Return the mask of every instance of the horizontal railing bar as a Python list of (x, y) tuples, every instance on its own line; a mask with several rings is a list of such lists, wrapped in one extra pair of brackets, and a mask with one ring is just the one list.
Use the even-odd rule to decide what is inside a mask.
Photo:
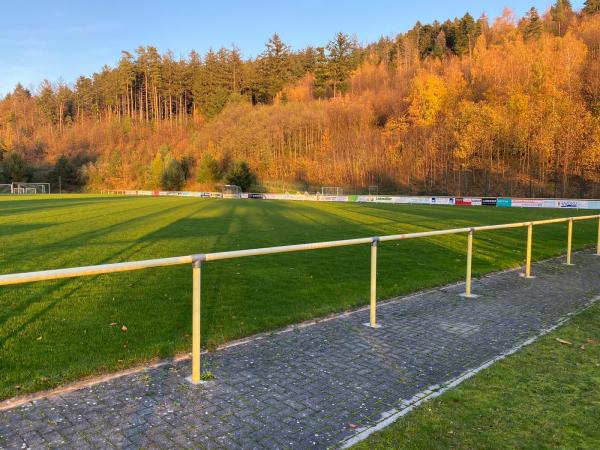
[(367, 238), (361, 238), (345, 240), (320, 242), (316, 243), (302, 244), (283, 246), (254, 249), (221, 252), (215, 253), (210, 253), (205, 255), (205, 261), (212, 261), (252, 256), (257, 256), (281, 253), (312, 250), (356, 245), (370, 243), (372, 242), (373, 238), (369, 237)]
[(518, 223), (514, 223), (502, 225), (501, 226), (495, 225), (489, 225), (474, 227), (473, 230), (476, 231), (487, 231), (491, 230), (504, 229), (517, 228), (526, 227), (531, 223), (535, 225), (537, 223), (535, 222), (522, 222)]
[(567, 220), (571, 219), (575, 221), (578, 220), (589, 220), (597, 218), (600, 218), (600, 215), (590, 215), (586, 216), (574, 216), (570, 218), (566, 218)]
[(77, 277), (121, 272), (139, 270), (149, 268), (171, 266), (185, 264), (191, 264), (193, 261), (193, 256), (176, 257), (145, 260), (131, 262), (117, 263), (61, 269), (4, 275), (0, 275), (0, 286), (33, 282)]
[(255, 256), (349, 246), (370, 243), (374, 240), (385, 241), (401, 240), (481, 231), (514, 228), (554, 223), (567, 222), (571, 220), (586, 220), (600, 218), (600, 215), (588, 215), (506, 224), (492, 225), (420, 232), (343, 240), (252, 249), (201, 254), (118, 263), (23, 273), (0, 275), (0, 286), (20, 284), (31, 282), (43, 281), (137, 270), (186, 264), (190, 264), (196, 261), (214, 261), (251, 256)]
[(466, 233), (472, 230), (469, 226), (464, 228), (451, 229), (443, 230), (438, 230), (423, 232), (408, 233), (404, 234), (392, 235), (388, 235), (379, 237), (379, 240), (383, 242), (386, 241), (401, 240), (418, 238), (425, 237), (445, 235), (453, 234)]

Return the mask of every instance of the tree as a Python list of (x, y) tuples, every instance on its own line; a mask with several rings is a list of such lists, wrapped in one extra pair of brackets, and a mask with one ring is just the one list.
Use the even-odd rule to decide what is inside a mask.
[(328, 81), (330, 77), (329, 67), (327, 63), (327, 59), (325, 53), (325, 48), (319, 47), (317, 49), (317, 53), (315, 67), (314, 95), (315, 98), (325, 98), (327, 95), (328, 85)]
[(573, 12), (571, 4), (569, 0), (557, 0), (555, 4), (550, 8), (550, 13), (552, 20), (552, 27), (555, 34), (559, 36), (563, 36), (567, 30), (569, 24), (573, 17)]
[(596, 14), (600, 12), (600, 0), (587, 0), (584, 2), (584, 6), (582, 10), (582, 14), (587, 15), (591, 15)]
[(198, 183), (203, 183), (212, 184), (217, 183), (221, 180), (223, 175), (219, 164), (217, 160), (209, 153), (205, 153), (198, 167), (197, 178)]
[(416, 75), (411, 82), (409, 99), (409, 107), (408, 109), (409, 115), (415, 124), (420, 125), (430, 125), (434, 123), (444, 104), (448, 91), (443, 79), (436, 75), (423, 72)]
[(63, 155), (61, 155), (56, 162), (52, 171), (49, 176), (49, 180), (53, 185), (58, 186), (60, 184), (63, 189), (78, 188), (81, 184), (81, 179), (78, 171), (76, 167), (70, 159)]
[(347, 81), (352, 69), (352, 54), (353, 46), (352, 42), (348, 36), (342, 32), (338, 32), (333, 40), (331, 40), (327, 46), (328, 54), (329, 77), (333, 88), (333, 96), (336, 97), (338, 93), (347, 91)]
[(266, 49), (261, 55), (258, 62), (258, 72), (260, 77), (257, 95), (256, 98), (259, 103), (271, 103), (276, 94), (291, 80), (291, 68), (290, 47), (283, 42), (276, 32), (265, 45)]
[(31, 169), (28, 165), (23, 157), (18, 153), (13, 150), (4, 156), (1, 163), (2, 171), (4, 179), (9, 182), (24, 182), (29, 181), (31, 174)]
[(183, 174), (185, 180), (186, 180), (190, 179), (191, 173), (195, 164), (195, 159), (191, 156), (185, 156), (181, 159), (180, 164)]
[(51, 124), (54, 125), (58, 123), (58, 114), (56, 102), (56, 98), (54, 90), (51, 83), (47, 80), (44, 80), (40, 86), (39, 93), (37, 97), (37, 101), (41, 111), (46, 120)]
[(164, 167), (161, 176), (161, 188), (165, 190), (176, 191), (180, 190), (183, 186), (185, 181), (184, 171), (183, 171), (180, 163), (176, 159), (172, 158), (169, 153), (164, 163)]
[(155, 156), (152, 162), (150, 167), (149, 182), (151, 188), (156, 189), (160, 189), (162, 182), (162, 175), (164, 171), (165, 164), (164, 160), (166, 156), (166, 152), (159, 150)]
[(251, 171), (248, 164), (244, 160), (234, 164), (226, 176), (227, 183), (239, 186), (245, 193), (248, 189), (256, 182), (256, 177)]
[(528, 39), (532, 38), (536, 38), (540, 36), (542, 32), (542, 23), (536, 8), (532, 7), (528, 12), (526, 16), (525, 37)]

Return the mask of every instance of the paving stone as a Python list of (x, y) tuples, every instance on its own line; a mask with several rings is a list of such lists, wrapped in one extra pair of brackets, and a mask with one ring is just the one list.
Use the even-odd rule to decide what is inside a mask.
[(0, 449), (41, 448), (328, 448), (357, 433), (350, 423), (361, 427), (373, 425), (391, 410), (402, 408), (448, 381), (513, 348), (558, 322), (568, 314), (587, 306), (600, 292), (600, 259), (587, 251), (575, 254), (578, 265), (566, 268), (558, 258), (533, 265), (537, 279), (525, 281), (514, 271), (494, 274), (476, 281), (474, 290), (480, 297), (467, 300), (458, 296), (465, 286), (455, 285), (382, 303), (378, 307), (378, 320), (384, 327), (373, 330), (363, 325), (368, 319), (368, 311), (360, 311), (282, 333), (276, 333), (203, 356), (203, 364), (217, 376), (215, 381), (201, 387), (191, 386), (185, 379), (191, 368), (190, 360), (146, 370), (144, 374), (132, 374), (72, 392), (44, 398), (0, 413)]

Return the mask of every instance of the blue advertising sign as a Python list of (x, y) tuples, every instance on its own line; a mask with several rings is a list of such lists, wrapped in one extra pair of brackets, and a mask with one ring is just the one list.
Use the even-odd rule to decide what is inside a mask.
[(497, 201), (496, 206), (499, 207), (511, 207), (512, 205), (512, 199), (510, 198), (498, 198)]

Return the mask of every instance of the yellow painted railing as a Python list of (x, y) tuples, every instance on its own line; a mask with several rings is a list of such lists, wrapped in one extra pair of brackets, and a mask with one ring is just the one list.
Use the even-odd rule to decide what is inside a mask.
[(366, 244), (371, 245), (370, 300), (370, 313), (368, 325), (373, 328), (378, 327), (376, 316), (377, 249), (380, 242), (467, 233), (467, 261), (465, 291), (462, 296), (470, 298), (476, 297), (472, 292), (472, 269), (473, 237), (475, 232), (514, 228), (527, 227), (526, 262), (524, 277), (533, 278), (531, 271), (531, 262), (533, 227), (539, 225), (568, 222), (566, 264), (571, 265), (573, 225), (575, 221), (598, 219), (598, 230), (596, 254), (600, 256), (600, 215), (581, 216), (505, 224), (480, 226), (372, 237), (253, 249), (189, 255), (185, 256), (89, 266), (24, 273), (0, 275), (0, 286), (13, 285), (34, 282), (112, 273), (178, 265), (191, 264), (193, 280), (192, 313), (192, 368), (191, 383), (198, 384), (201, 380), (201, 368), (200, 364), (201, 342), (200, 330), (201, 322), (201, 268), (203, 263), (213, 261), (244, 257), (339, 247)]

